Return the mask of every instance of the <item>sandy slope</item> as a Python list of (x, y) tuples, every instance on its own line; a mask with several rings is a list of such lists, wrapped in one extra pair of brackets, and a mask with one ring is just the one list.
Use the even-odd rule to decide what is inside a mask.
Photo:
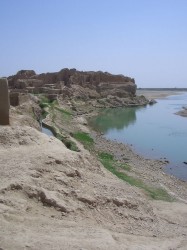
[(187, 204), (176, 202), (171, 203), (149, 200), (142, 191), (121, 181), (104, 169), (84, 148), (78, 153), (70, 151), (59, 141), (54, 138), (50, 138), (34, 129), (26, 126), (18, 126), (6, 127), (0, 126), (0, 174), (1, 178), (0, 187), (0, 248), (4, 250), (30, 249), (35, 250), (42, 249), (149, 249), (187, 249)]

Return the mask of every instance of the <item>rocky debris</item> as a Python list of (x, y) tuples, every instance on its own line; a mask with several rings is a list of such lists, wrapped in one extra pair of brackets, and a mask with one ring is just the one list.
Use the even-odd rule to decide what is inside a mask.
[(35, 198), (39, 201), (40, 201), (46, 206), (48, 206), (53, 207), (59, 211), (64, 212), (66, 213), (71, 211), (70, 208), (68, 208), (65, 202), (64, 200), (63, 202), (63, 197), (60, 197), (60, 194), (59, 194), (55, 192), (46, 190), (42, 188), (38, 188), (36, 187), (34, 188), (29, 186), (25, 188), (25, 192), (26, 192), (29, 198)]
[(187, 107), (182, 107), (184, 108), (180, 111), (176, 113), (174, 113), (183, 117), (187, 117)]
[(0, 81), (0, 125), (9, 125), (9, 106), (10, 106), (9, 102), (9, 98), (8, 83), (7, 79), (3, 78), (1, 78)]
[(128, 207), (130, 209), (137, 209), (138, 208), (138, 204), (130, 202), (130, 201), (120, 198), (115, 198), (112, 200), (115, 205), (119, 207), (122, 206)]
[(157, 103), (158, 102), (154, 99), (152, 99), (149, 101), (149, 105), (152, 105)]
[(78, 169), (71, 169), (73, 168), (66, 170), (63, 172), (69, 177), (74, 177), (78, 176), (80, 179), (81, 177), (80, 171), (76, 170)]
[(81, 125), (86, 125), (84, 126), (88, 125), (88, 122), (87, 121), (84, 117), (80, 116), (82, 117), (77, 117), (77, 123)]
[(95, 198), (86, 194), (82, 195), (78, 195), (77, 198), (77, 199), (82, 202), (92, 206), (96, 206), (97, 201), (96, 200)]
[(12, 183), (10, 184), (6, 187), (0, 190), (0, 193), (4, 193), (8, 191), (15, 190), (22, 190), (23, 189), (23, 185), (19, 183)]

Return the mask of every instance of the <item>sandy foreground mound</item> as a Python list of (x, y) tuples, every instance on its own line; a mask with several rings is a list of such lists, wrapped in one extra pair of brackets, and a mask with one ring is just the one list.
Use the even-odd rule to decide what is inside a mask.
[(35, 250), (50, 249), (133, 249), (187, 249), (187, 204), (175, 202), (152, 201), (139, 189), (131, 186), (109, 173), (90, 153), (83, 149), (79, 153), (68, 150), (59, 140), (45, 135), (30, 127), (13, 126), (9, 127), (0, 126), (0, 226), (0, 249), (6, 250), (29, 249)]

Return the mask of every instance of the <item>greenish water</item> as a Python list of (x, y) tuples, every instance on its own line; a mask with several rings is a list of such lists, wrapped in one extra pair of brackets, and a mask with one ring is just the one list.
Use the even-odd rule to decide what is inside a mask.
[(183, 163), (187, 161), (187, 118), (173, 114), (182, 109), (183, 106), (187, 106), (187, 93), (175, 96), (171, 96), (162, 100), (156, 100), (159, 102), (153, 106), (125, 108), (107, 109), (103, 110), (99, 115), (91, 120), (91, 126), (95, 129), (103, 133), (107, 139), (116, 140), (123, 143), (132, 145), (132, 148), (138, 153), (146, 157), (156, 159), (166, 158), (169, 162), (165, 169), (165, 171), (183, 180), (187, 180), (187, 165)]

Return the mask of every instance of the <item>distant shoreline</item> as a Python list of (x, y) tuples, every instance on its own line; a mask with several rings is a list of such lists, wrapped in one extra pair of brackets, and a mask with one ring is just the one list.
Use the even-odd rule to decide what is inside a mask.
[(187, 91), (187, 88), (137, 88), (137, 90), (141, 90), (152, 91)]
[[(187, 92), (187, 88), (180, 89), (180, 88), (169, 89), (163, 88), (164, 89), (158, 88), (159, 89), (153, 88), (142, 88), (140, 89), (141, 88), (137, 89), (136, 93), (138, 96), (142, 95), (146, 97), (146, 98), (150, 100), (153, 99), (163, 99), (169, 96), (174, 95), (179, 95), (185, 93), (183, 92)], [(183, 109), (174, 114), (179, 115), (183, 117), (187, 117), (187, 108), (185, 107), (183, 107)]]
[(146, 97), (146, 98), (150, 100), (153, 99), (162, 99), (168, 97), (166, 96), (175, 95), (179, 95), (183, 93), (183, 92), (187, 92), (187, 89), (181, 89), (177, 88), (179, 89), (173, 88), (175, 89), (171, 89), (167, 88), (169, 89), (163, 88), (164, 89), (159, 88), (155, 89), (157, 88), (142, 88), (140, 89), (141, 88), (137, 89), (136, 93), (138, 96), (142, 95)]

